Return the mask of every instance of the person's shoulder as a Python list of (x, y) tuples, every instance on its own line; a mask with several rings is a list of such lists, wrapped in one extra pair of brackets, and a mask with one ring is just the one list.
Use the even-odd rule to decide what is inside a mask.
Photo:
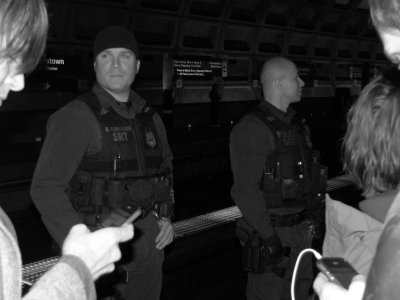
[(150, 106), (147, 100), (146, 100), (136, 92), (133, 90), (131, 90), (130, 99), (131, 97), (132, 104), (138, 112), (142, 110), (145, 106)]
[(359, 203), (359, 209), (381, 222), (384, 222), (387, 214), (397, 194), (397, 190), (390, 190), (378, 196), (365, 199)]
[(135, 108), (136, 113), (143, 113), (153, 117), (153, 118), (162, 120), (160, 116), (154, 107), (146, 100), (138, 94), (136, 92), (132, 91), (132, 104)]
[(89, 121), (91, 117), (95, 118), (94, 112), (92, 110), (85, 102), (75, 98), (66, 104), (51, 115), (50, 120), (54, 121), (55, 120), (61, 120), (61, 122), (70, 121), (78, 121), (80, 120), (85, 121)]
[(255, 114), (251, 113), (248, 113), (242, 117), (235, 127), (235, 128), (248, 129), (265, 129), (265, 127), (268, 127), (266, 123), (257, 116)]
[(86, 115), (89, 113), (93, 113), (91, 107), (90, 109), (89, 105), (82, 101), (78, 99), (74, 99), (68, 103), (58, 111), (71, 114), (82, 115)]
[(260, 118), (253, 114), (246, 114), (234, 127), (231, 132), (231, 139), (237, 138), (242, 139), (253, 139), (258, 138), (262, 139), (266, 137), (271, 131), (267, 125)]

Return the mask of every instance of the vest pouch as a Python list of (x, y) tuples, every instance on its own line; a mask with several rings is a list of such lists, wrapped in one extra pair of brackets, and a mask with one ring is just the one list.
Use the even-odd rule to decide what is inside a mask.
[(310, 182), (311, 182), (309, 178), (305, 178), (297, 180), (297, 185), (296, 183), (297, 189), (297, 200), (300, 201), (304, 202), (305, 205), (310, 198)]
[(94, 212), (97, 213), (101, 213), (102, 211), (103, 203), (104, 205), (103, 198), (105, 193), (106, 179), (103, 177), (94, 177), (93, 175), (90, 193), (90, 202), (89, 200), (90, 205), (94, 208)]
[(153, 209), (154, 201), (153, 202), (155, 192), (153, 185), (149, 179), (141, 179), (129, 178), (125, 181), (127, 182), (128, 195), (129, 201), (140, 207), (143, 211), (143, 216), (145, 216)]
[(154, 202), (172, 202), (171, 195), (171, 188), (170, 184), (169, 179), (163, 176), (161, 177), (154, 177), (150, 179), (150, 183), (151, 183), (153, 187), (153, 191), (154, 197), (153, 195)]
[(298, 197), (298, 190), (297, 181), (292, 179), (282, 179), (282, 199), (284, 200), (288, 199), (289, 200), (297, 199)]
[(105, 205), (108, 207), (113, 207), (111, 208), (117, 207), (123, 203), (126, 199), (126, 194), (128, 190), (125, 187), (126, 183), (124, 180), (118, 179), (110, 179), (112, 180), (108, 180), (108, 188), (107, 186), (108, 193), (108, 197), (107, 197)]
[(92, 174), (84, 171), (80, 171), (75, 173), (70, 182), (69, 187), (67, 193), (72, 205), (76, 211), (92, 210), (90, 207), (90, 200), (91, 186), (92, 178)]
[(268, 207), (273, 207), (282, 205), (281, 204), (281, 184), (280, 179), (276, 179), (271, 177), (264, 174), (264, 175), (262, 179), (262, 189), (264, 194), (264, 198), (267, 199), (268, 203), (267, 202)]

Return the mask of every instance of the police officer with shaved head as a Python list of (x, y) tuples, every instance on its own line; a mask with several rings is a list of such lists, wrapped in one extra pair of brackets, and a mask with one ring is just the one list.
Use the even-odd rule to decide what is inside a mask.
[(160, 117), (146, 101), (130, 88), (140, 68), (138, 44), (131, 31), (119, 26), (110, 26), (101, 31), (95, 39), (93, 52), (96, 81), (91, 91), (78, 97), (56, 112), (49, 118), (47, 134), (33, 178), (31, 190), (32, 198), (37, 207), (48, 230), (58, 245), (62, 244), (69, 229), (76, 223), (83, 222), (93, 230), (114, 224), (115, 219), (127, 217), (133, 211), (140, 208), (143, 216), (135, 223), (135, 239), (126, 245), (121, 268), (125, 282), (118, 283), (116, 297), (123, 299), (159, 299), (162, 280), (163, 249), (173, 241), (173, 231), (171, 220), (173, 206), (172, 177), (172, 154), (169, 147), (165, 129)]
[[(230, 194), (244, 216), (237, 224), (237, 235), (243, 247), (243, 267), (248, 273), (246, 296), (248, 300), (269, 300), (290, 299), (290, 284), (294, 264), (301, 250), (310, 247), (314, 223), (311, 217), (314, 212), (319, 213), (326, 184), (326, 170), (320, 163), (318, 153), (312, 150), (308, 129), (290, 105), (301, 100), (301, 94), (304, 83), (295, 64), (289, 59), (282, 57), (273, 57), (265, 62), (261, 71), (260, 78), (264, 98), (260, 101), (259, 105), (244, 116), (231, 132), (230, 141), (231, 166), (234, 178), (234, 183)], [(311, 261), (306, 257), (298, 273), (298, 281), (296, 281), (296, 299), (307, 299), (313, 278)]]

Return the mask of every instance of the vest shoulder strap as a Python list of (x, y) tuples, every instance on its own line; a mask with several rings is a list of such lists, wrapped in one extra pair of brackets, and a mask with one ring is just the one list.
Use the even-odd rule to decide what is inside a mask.
[(149, 117), (152, 117), (156, 112), (154, 108), (152, 108), (146, 101), (146, 104), (145, 104), (140, 112), (140, 114), (143, 114)]
[[(250, 111), (250, 113), (256, 116), (264, 122), (272, 131), (274, 136), (279, 128), (278, 122), (279, 122), (273, 115), (266, 110), (258, 106), (256, 107)], [(297, 115), (293, 117), (291, 124), (305, 133), (307, 133), (306, 126), (303, 118)]]
[(306, 133), (308, 132), (306, 128), (307, 128), (306, 121), (305, 117), (301, 114), (297, 112), (295, 116), (294, 116), (292, 120), (292, 124), (300, 129)]
[(100, 115), (101, 107), (97, 97), (93, 92), (89, 92), (82, 95), (80, 95), (75, 99), (82, 102), (83, 102), (89, 106), (89, 107), (98, 118)]
[(276, 119), (275, 117), (270, 114), (270, 113), (263, 109), (258, 106), (254, 108), (248, 113), (257, 117), (261, 120), (270, 128), (275, 140), (278, 139), (277, 133), (278, 129), (278, 127), (275, 121)]

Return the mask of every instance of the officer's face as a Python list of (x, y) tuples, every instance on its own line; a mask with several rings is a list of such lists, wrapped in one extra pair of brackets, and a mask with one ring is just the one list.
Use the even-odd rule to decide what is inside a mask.
[(386, 55), (390, 61), (396, 64), (400, 67), (400, 30), (396, 29), (378, 29), (378, 33), (382, 41), (384, 47), (384, 51)]
[(286, 99), (288, 104), (300, 101), (301, 99), (302, 88), (304, 87), (304, 82), (299, 76), (297, 68), (293, 63), (289, 63), (287, 67), (284, 78), (283, 77), (282, 83), (283, 89), (283, 93)]
[(125, 48), (109, 48), (99, 53), (96, 58), (94, 65), (97, 81), (101, 86), (112, 93), (121, 94), (129, 92), (131, 86), (140, 67), (140, 61), (138, 60), (133, 52)]
[(18, 60), (0, 59), (0, 107), (2, 102), (6, 99), (10, 91), (21, 91), (24, 87), (24, 77), (23, 73), (19, 69), (20, 64)]

